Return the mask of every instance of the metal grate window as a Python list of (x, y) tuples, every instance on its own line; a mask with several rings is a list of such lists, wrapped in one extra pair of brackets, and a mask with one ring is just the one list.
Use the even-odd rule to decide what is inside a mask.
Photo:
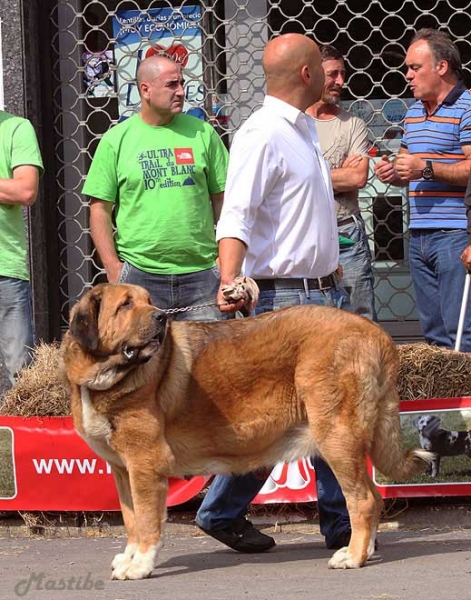
[[(411, 98), (404, 76), (404, 60), (406, 49), (414, 31), (422, 27), (432, 27), (448, 31), (461, 50), (467, 84), (470, 78), (471, 45), (468, 39), (471, 28), (471, 0), (310, 0), (212, 0), (202, 1), (58, 0), (49, 16), (55, 32), (51, 41), (53, 50), (55, 147), (57, 166), (60, 261), (60, 286), (63, 326), (67, 323), (69, 308), (86, 289), (104, 277), (89, 235), (88, 203), (81, 190), (93, 154), (100, 137), (113, 124), (133, 113), (139, 107), (134, 75), (140, 59), (154, 52), (165, 51), (185, 65), (186, 111), (212, 122), (229, 145), (232, 134), (263, 100), (264, 86), (261, 57), (265, 44), (271, 37), (288, 32), (306, 33), (319, 43), (331, 43), (344, 54), (348, 72), (344, 98), (345, 106), (366, 120), (370, 133), (372, 162), (383, 153), (394, 154), (398, 150), (402, 134), (402, 122)], [(415, 305), (407, 260), (407, 206), (405, 190), (386, 187), (376, 180), (371, 169), (368, 184), (361, 194), (361, 205), (367, 224), (374, 261), (376, 294), (380, 321), (402, 323), (400, 334), (409, 335), (416, 320)]]

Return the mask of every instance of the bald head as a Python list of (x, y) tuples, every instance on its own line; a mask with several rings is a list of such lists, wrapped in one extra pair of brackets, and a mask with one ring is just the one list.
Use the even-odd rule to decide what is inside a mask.
[[(267, 83), (267, 94), (284, 99), (303, 96), (294, 105), (303, 110), (313, 102), (312, 97), (318, 94), (321, 95), (324, 82), (322, 59), (318, 46), (314, 41), (301, 34), (291, 33), (282, 35), (269, 41), (265, 48), (262, 61)], [(303, 108), (298, 105), (299, 101), (304, 104), (304, 94), (311, 98), (310, 102)]]
[(139, 90), (141, 85), (144, 82), (150, 82), (169, 69), (174, 70), (177, 65), (172, 59), (167, 56), (156, 54), (144, 59), (140, 64), (137, 70), (136, 76)]
[(141, 100), (141, 118), (147, 123), (154, 126), (165, 125), (171, 122), (175, 115), (182, 112), (185, 98), (181, 65), (166, 56), (154, 55), (142, 61), (138, 68), (137, 75), (137, 82)]

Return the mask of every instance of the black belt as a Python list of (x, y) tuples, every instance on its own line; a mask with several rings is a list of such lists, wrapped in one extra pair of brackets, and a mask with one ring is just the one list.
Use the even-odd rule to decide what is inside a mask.
[(338, 226), (342, 226), (355, 223), (357, 222), (353, 216), (347, 218), (339, 220), (337, 223)]
[(322, 290), (327, 290), (336, 287), (339, 280), (336, 274), (333, 273), (327, 276), (316, 278), (287, 278), (265, 279), (257, 279), (256, 282), (260, 290), (261, 291), (289, 289)]

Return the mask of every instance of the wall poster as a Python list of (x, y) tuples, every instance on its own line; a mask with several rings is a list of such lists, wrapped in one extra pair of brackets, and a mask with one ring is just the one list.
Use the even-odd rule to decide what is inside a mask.
[(185, 99), (184, 112), (203, 118), (205, 114), (202, 106), (204, 102), (202, 47), (202, 30), (200, 26), (202, 15), (201, 6), (186, 5), (176, 8), (149, 9), (144, 12), (137, 10), (118, 10), (113, 18), (113, 35), (116, 40), (114, 55), (116, 67), (120, 119), (122, 120), (132, 115), (139, 107), (140, 101), (135, 79), (138, 66), (143, 59), (161, 52), (167, 54), (184, 67), (185, 85)]

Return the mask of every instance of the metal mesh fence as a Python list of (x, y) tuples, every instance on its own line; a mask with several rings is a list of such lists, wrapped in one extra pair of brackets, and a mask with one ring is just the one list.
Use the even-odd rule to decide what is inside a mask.
[(440, 28), (449, 32), (460, 48), (467, 81), (470, 75), (471, 47), (468, 35), (471, 30), (471, 0), (266, 0), (160, 1), (58, 0), (50, 14), (54, 32), (52, 43), (54, 62), (54, 138), (57, 166), (60, 261), (61, 314), (65, 327), (70, 306), (89, 287), (104, 277), (89, 235), (88, 204), (80, 191), (99, 138), (113, 124), (133, 113), (139, 107), (135, 76), (138, 62), (154, 52), (165, 51), (185, 66), (186, 111), (212, 122), (229, 145), (232, 134), (263, 100), (264, 86), (261, 57), (264, 46), (271, 37), (288, 32), (306, 33), (319, 43), (333, 44), (343, 53), (347, 67), (344, 105), (367, 122), (371, 143), (370, 178), (361, 195), (361, 207), (365, 218), (374, 260), (376, 298), (379, 320), (397, 323), (401, 335), (412, 334), (416, 320), (415, 305), (407, 261), (407, 213), (406, 190), (382, 186), (373, 176), (372, 165), (382, 153), (394, 154), (399, 148), (405, 111), (411, 100), (404, 76), (404, 59), (407, 46), (415, 30), (424, 27)]

